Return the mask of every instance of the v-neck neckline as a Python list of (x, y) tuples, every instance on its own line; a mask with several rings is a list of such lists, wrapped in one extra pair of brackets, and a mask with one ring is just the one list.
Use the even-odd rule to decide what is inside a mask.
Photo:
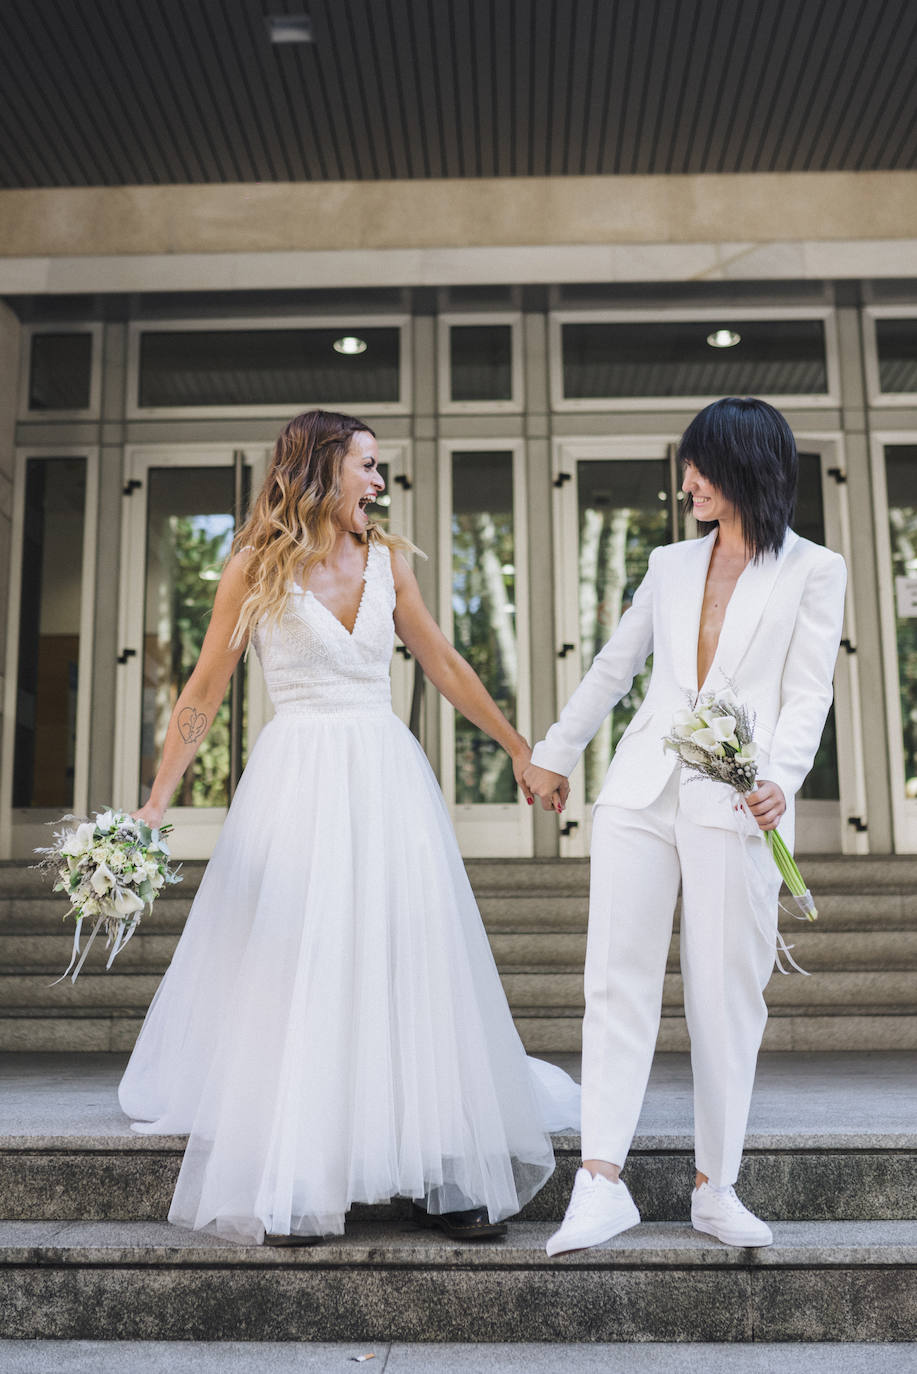
[(309, 588), (303, 588), (299, 583), (295, 583), (298, 590), (307, 597), (312, 599), (338, 625), (341, 630), (349, 639), (353, 639), (365, 601), (368, 579), (369, 566), (372, 549), (372, 544), (367, 550), (362, 576), (362, 590), (352, 627), (349, 629), (336, 613)]

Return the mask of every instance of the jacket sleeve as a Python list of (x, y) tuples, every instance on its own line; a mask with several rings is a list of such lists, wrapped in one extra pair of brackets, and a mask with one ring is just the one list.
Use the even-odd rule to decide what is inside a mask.
[(782, 676), (780, 709), (770, 749), (770, 760), (762, 769), (762, 779), (778, 783), (788, 800), (794, 796), (812, 767), (833, 696), (833, 677), (843, 624), (847, 567), (839, 554), (818, 562), (807, 578)]
[(539, 766), (567, 776), (571, 773), (584, 749), (595, 734), (608, 713), (628, 691), (636, 674), (644, 665), (653, 648), (653, 569), (654, 551), (650, 556), (647, 573), (610, 638), (595, 658), (592, 665), (570, 698), (557, 721), (533, 750), (532, 761)]

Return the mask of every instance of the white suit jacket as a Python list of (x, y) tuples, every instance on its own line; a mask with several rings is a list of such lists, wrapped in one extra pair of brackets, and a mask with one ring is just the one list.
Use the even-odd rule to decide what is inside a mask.
[[(846, 566), (840, 556), (789, 531), (779, 552), (749, 563), (738, 579), (726, 611), (714, 660), (704, 684), (697, 683), (697, 642), (706, 577), (716, 536), (715, 529), (704, 538), (656, 548), (650, 556), (648, 570), (631, 604), (548, 734), (533, 750), (533, 763), (568, 776), (608, 712), (619, 702), (652, 652), (654, 664), (646, 697), (619, 742), (596, 804), (614, 804), (635, 810), (656, 800), (678, 762), (662, 745), (677, 709), (693, 704), (700, 689), (716, 691), (729, 685), (756, 716), (755, 738), (759, 747), (758, 779), (778, 783), (788, 802), (780, 830), (792, 844), (794, 796), (812, 766), (832, 698), (832, 679), (843, 624)], [(698, 824), (734, 828), (731, 788), (684, 772), (679, 804)], [(757, 833), (757, 825), (747, 816), (744, 825)]]

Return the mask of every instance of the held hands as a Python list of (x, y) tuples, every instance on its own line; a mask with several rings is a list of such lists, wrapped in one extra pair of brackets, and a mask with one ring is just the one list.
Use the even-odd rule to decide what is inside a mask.
[(562, 775), (530, 763), (524, 772), (523, 787), (528, 789), (531, 794), (538, 797), (544, 810), (553, 810), (560, 814), (563, 810), (570, 790), (567, 778)]
[(786, 800), (782, 789), (775, 783), (763, 780), (758, 783), (756, 789), (746, 794), (745, 804), (760, 828), (765, 831), (775, 829), (786, 810)]
[(517, 785), (523, 793), (529, 805), (533, 804), (532, 794), (524, 779), (524, 775), (529, 765), (532, 751), (530, 745), (520, 735), (520, 742), (515, 749), (510, 752), (514, 776)]

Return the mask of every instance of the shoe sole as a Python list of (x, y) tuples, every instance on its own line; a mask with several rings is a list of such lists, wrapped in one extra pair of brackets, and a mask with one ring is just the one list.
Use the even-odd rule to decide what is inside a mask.
[(773, 1236), (766, 1240), (732, 1236), (725, 1235), (706, 1224), (701, 1224), (692, 1217), (691, 1222), (692, 1228), (702, 1234), (712, 1236), (725, 1244), (739, 1248), (763, 1248), (773, 1243)]
[(506, 1236), (508, 1228), (506, 1222), (490, 1223), (465, 1229), (456, 1227), (443, 1221), (437, 1214), (422, 1214), (415, 1211), (412, 1217), (415, 1225), (422, 1229), (438, 1229), (450, 1238), (471, 1241), (485, 1241)]
[(593, 1238), (582, 1239), (575, 1245), (564, 1244), (563, 1247), (551, 1248), (554, 1236), (548, 1241), (545, 1248), (548, 1255), (552, 1257), (574, 1252), (581, 1249), (597, 1246), (634, 1227), (639, 1224), (641, 1219), (637, 1207), (633, 1203), (632, 1210), (624, 1218), (609, 1231), (606, 1226), (599, 1231), (591, 1233)]

